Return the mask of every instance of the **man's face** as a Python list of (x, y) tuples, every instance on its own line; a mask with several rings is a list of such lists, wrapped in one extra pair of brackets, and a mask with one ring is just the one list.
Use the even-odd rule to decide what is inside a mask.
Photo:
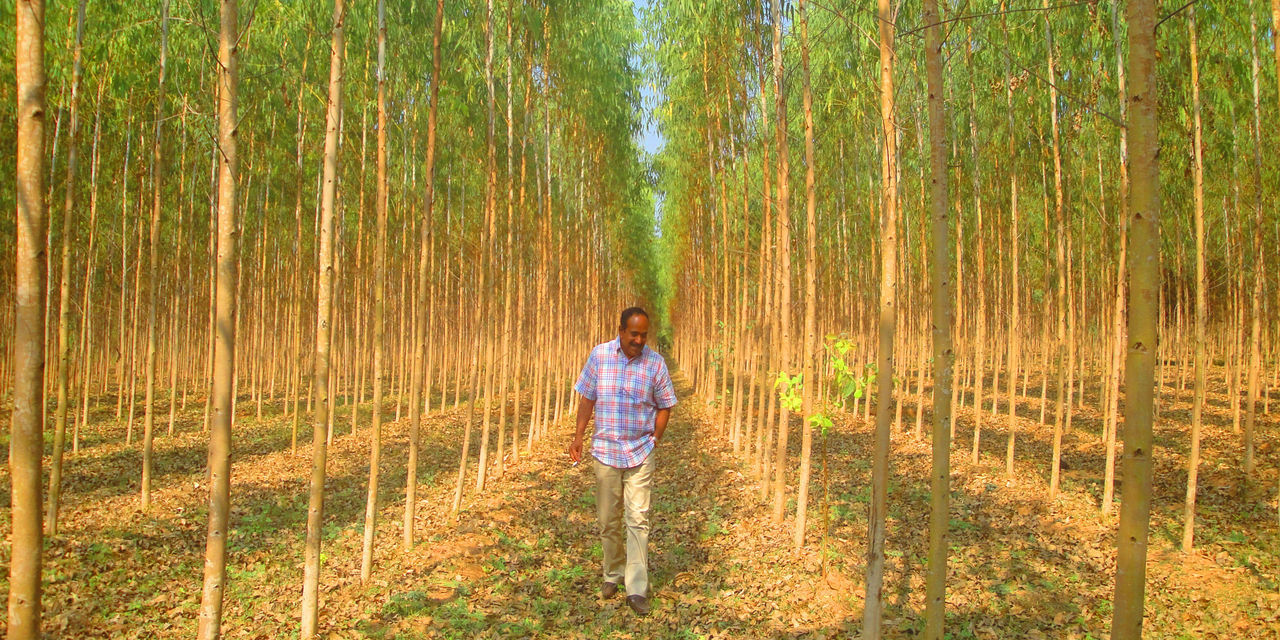
[(620, 331), (620, 344), (625, 355), (629, 358), (634, 358), (640, 355), (647, 341), (649, 326), (648, 318), (640, 314), (635, 314), (630, 317), (624, 327)]

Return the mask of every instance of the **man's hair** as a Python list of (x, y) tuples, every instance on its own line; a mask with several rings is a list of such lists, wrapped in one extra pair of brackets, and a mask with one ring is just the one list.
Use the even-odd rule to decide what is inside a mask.
[(648, 319), (648, 313), (642, 308), (633, 306), (622, 311), (619, 328), (621, 329), (625, 329), (630, 319), (636, 315), (640, 315)]

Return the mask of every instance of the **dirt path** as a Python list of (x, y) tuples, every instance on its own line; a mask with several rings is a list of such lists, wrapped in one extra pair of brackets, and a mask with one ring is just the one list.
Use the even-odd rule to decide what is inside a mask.
[[(871, 426), (855, 417), (842, 417), (829, 436), (830, 524), (827, 579), (819, 572), (820, 484), (813, 491), (810, 544), (798, 553), (791, 546), (790, 520), (774, 525), (751, 472), (723, 445), (712, 415), (682, 385), (668, 438), (658, 451), (650, 552), (654, 610), (646, 620), (635, 617), (620, 598), (604, 602), (598, 598), (600, 553), (594, 517), (594, 480), (589, 463), (572, 467), (565, 453), (571, 426), (563, 424), (478, 496), (470, 488), (456, 524), (449, 519), (463, 415), (458, 408), (433, 413), (425, 419), (417, 517), (419, 542), (409, 553), (400, 549), (407, 419), (386, 425), (375, 571), (369, 585), (358, 580), (367, 468), (367, 431), (350, 434), (342, 413), (329, 457), (320, 628), (327, 638), (493, 637), (616, 638), (701, 638), (848, 637), (860, 629)], [(55, 637), (174, 638), (194, 635), (206, 517), (205, 442), (198, 409), (184, 413), (177, 436), (157, 438), (155, 507), (146, 514), (137, 509), (138, 448), (120, 443), (121, 428), (103, 409), (80, 456), (69, 459), (64, 533), (49, 541), (46, 556), (46, 630)], [(1098, 515), (1092, 480), (1067, 474), (1060, 500), (1048, 503), (1041, 474), (1050, 435), (1029, 420), (1021, 428), (1018, 479), (1004, 478), (999, 425), (988, 425), (982, 465), (971, 466), (962, 420), (953, 457), (953, 513), (948, 586), (949, 624), (955, 638), (1102, 638), (1109, 625), (1114, 562), (1113, 522)], [(224, 629), (228, 638), (283, 638), (297, 634), (309, 447), (289, 451), (289, 420), (271, 413), (258, 422), (245, 410), (236, 426), (233, 479), (233, 513)], [(1276, 538), (1275, 524), (1232, 510), (1215, 489), (1206, 489), (1204, 546), (1189, 558), (1176, 553), (1162, 513), (1154, 520), (1149, 568), (1148, 638), (1280, 638), (1280, 596), (1272, 569), (1276, 551), (1258, 546)], [(895, 433), (887, 541), (886, 636), (914, 638), (921, 619), (928, 504), (929, 443)], [(1081, 430), (1067, 457), (1072, 469), (1093, 468), (1091, 435)], [(1219, 523), (1248, 521), (1249, 531), (1222, 530)], [(7, 473), (0, 469), (0, 501), (8, 498)], [(0, 565), (7, 564), (8, 548), (0, 545)]]

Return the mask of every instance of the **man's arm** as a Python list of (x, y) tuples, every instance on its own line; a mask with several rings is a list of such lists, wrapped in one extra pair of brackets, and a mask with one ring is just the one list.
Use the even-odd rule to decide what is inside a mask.
[(656, 443), (661, 441), (667, 426), (671, 412), (671, 408), (657, 409), (655, 420), (655, 425), (654, 438)]
[[(589, 421), (594, 409), (595, 401), (580, 395), (580, 399), (577, 412), (576, 425), (576, 430), (574, 438), (570, 445), (568, 452), (572, 460), (576, 463), (581, 461), (582, 455), (583, 438)], [(661, 421), (665, 429), (665, 418)]]

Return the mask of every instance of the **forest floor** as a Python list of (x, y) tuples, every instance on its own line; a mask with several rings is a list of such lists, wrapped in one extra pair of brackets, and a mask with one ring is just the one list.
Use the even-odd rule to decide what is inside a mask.
[[(424, 419), (419, 477), (418, 543), (409, 553), (401, 550), (407, 418), (385, 425), (379, 522), (373, 578), (362, 586), (359, 571), (368, 462), (367, 428), (351, 434), (349, 414), (341, 408), (329, 453), (320, 617), (324, 637), (807, 638), (847, 637), (860, 630), (872, 425), (858, 416), (842, 415), (828, 437), (830, 529), (825, 580), (820, 561), (822, 510), (820, 439), (816, 439), (808, 547), (797, 553), (791, 545), (792, 497), (785, 523), (773, 524), (752, 472), (725, 444), (712, 410), (700, 404), (681, 382), (682, 399), (657, 459), (650, 556), (654, 609), (649, 618), (636, 618), (620, 598), (601, 601), (591, 464), (571, 466), (564, 451), (572, 429), (564, 424), (476, 495), (472, 478), (456, 524), (449, 520), (465, 408), (436, 411)], [(1012, 480), (1004, 475), (1005, 419), (985, 418), (981, 464), (970, 465), (973, 412), (963, 409), (952, 457), (952, 512), (948, 588), (949, 638), (1106, 638), (1111, 616), (1115, 517), (1100, 514), (1102, 449), (1096, 397), (1088, 397), (1064, 439), (1062, 492), (1052, 503), (1046, 495), (1053, 426), (1038, 425), (1039, 398), (1025, 399), (1019, 409), (1018, 472)], [(140, 446), (123, 443), (123, 425), (104, 399), (76, 454), (68, 456), (60, 534), (45, 541), (45, 627), (48, 637), (192, 638), (200, 597), (208, 496), (204, 476), (207, 448), (198, 402), (181, 414), (173, 437), (157, 424), (153, 505), (146, 514), (139, 509)], [(1156, 435), (1154, 503), (1148, 569), (1146, 636), (1152, 638), (1280, 638), (1280, 537), (1274, 497), (1279, 436), (1275, 414), (1259, 422), (1259, 470), (1254, 485), (1245, 484), (1224, 394), (1211, 395), (1200, 483), (1197, 550), (1179, 554), (1190, 389), (1167, 401)], [(232, 515), (223, 629), (225, 638), (282, 638), (297, 635), (310, 452), (307, 420), (296, 451), (290, 451), (290, 420), (270, 408), (260, 421), (242, 399), (234, 438)], [(921, 631), (929, 501), (929, 444), (912, 438), (915, 397), (905, 404), (903, 430), (893, 435), (885, 589), (885, 629), (890, 638), (913, 638)], [(9, 510), (8, 446), (0, 476), (0, 509)], [(0, 567), (9, 565), (8, 516), (0, 520)], [(789, 438), (798, 456), (799, 431)]]

